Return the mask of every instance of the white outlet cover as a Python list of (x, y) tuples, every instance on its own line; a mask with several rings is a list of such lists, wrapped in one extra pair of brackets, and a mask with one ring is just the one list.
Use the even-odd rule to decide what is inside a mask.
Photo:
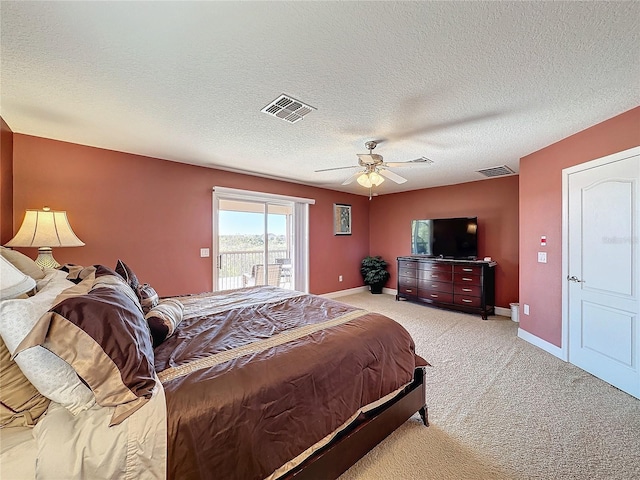
[(524, 304), (523, 312), (525, 315), (529, 315), (530, 311), (529, 309), (529, 305), (528, 304)]
[(538, 262), (541, 263), (547, 263), (547, 252), (538, 252)]
[(201, 248), (200, 251), (200, 257), (203, 258), (208, 257), (210, 256), (209, 249), (207, 248)]

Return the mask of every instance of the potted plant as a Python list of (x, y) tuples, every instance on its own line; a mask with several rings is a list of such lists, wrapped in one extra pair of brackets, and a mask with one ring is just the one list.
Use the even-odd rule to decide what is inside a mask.
[(390, 278), (390, 273), (386, 270), (388, 263), (379, 256), (367, 256), (362, 261), (360, 270), (365, 284), (369, 285), (372, 294), (378, 294), (382, 293), (382, 289), (386, 282)]

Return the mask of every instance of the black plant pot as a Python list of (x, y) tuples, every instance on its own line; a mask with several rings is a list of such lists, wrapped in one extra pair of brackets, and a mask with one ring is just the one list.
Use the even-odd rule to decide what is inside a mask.
[(383, 289), (384, 284), (371, 284), (370, 286), (370, 290), (372, 294), (381, 294)]

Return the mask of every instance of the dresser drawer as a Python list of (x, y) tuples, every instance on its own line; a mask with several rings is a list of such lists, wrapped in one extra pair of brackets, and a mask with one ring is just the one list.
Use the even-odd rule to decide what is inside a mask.
[(411, 287), (415, 288), (416, 287), (418, 282), (416, 278), (410, 277), (402, 277), (402, 276), (398, 278), (398, 283), (400, 287), (407, 287), (411, 288)]
[(425, 263), (421, 262), (418, 266), (419, 270), (427, 271), (440, 272), (446, 272), (451, 273), (452, 269), (452, 265), (442, 263), (430, 262)]
[(461, 295), (454, 295), (454, 299), (453, 304), (471, 307), (480, 307), (482, 302), (480, 297), (469, 296)]
[(398, 289), (399, 294), (409, 296), (413, 296), (414, 298), (417, 294), (417, 288), (414, 286), (404, 286), (400, 285)]
[(428, 301), (433, 302), (447, 303), (449, 304), (453, 303), (453, 294), (444, 292), (437, 292), (426, 290), (419, 290), (418, 295), (419, 299)]
[(401, 278), (402, 277), (416, 278), (416, 272), (417, 272), (415, 268), (399, 267), (398, 274)]
[(450, 282), (452, 281), (452, 273), (450, 269), (447, 271), (418, 270), (418, 279), (421, 280), (431, 281)]
[(402, 260), (398, 260), (398, 266), (399, 270), (401, 269), (405, 269), (416, 270), (417, 262), (413, 261)]
[(474, 285), (470, 283), (468, 284), (454, 284), (454, 291), (453, 289), (455, 295), (470, 296), (475, 296), (480, 297), (482, 292), (481, 285)]
[(464, 274), (481, 275), (482, 271), (482, 267), (480, 266), (468, 265), (454, 265), (454, 274)]
[(477, 285), (481, 285), (481, 276), (477, 275), (474, 275), (466, 273), (455, 273), (454, 276), (454, 282), (456, 285), (460, 284)]
[(418, 288), (422, 291), (444, 292), (451, 293), (452, 291), (452, 284), (449, 282), (442, 282), (426, 280), (418, 280)]

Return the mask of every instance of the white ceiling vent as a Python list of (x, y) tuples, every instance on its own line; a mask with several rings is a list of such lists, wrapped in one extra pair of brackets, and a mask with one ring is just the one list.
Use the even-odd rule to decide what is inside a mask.
[(479, 173), (487, 177), (492, 177), (508, 175), (516, 173), (506, 165), (501, 166), (493, 167), (477, 171)]
[(300, 120), (306, 115), (317, 108), (313, 107), (284, 94), (282, 94), (277, 98), (262, 109), (261, 112), (280, 118), (290, 123), (295, 123)]

